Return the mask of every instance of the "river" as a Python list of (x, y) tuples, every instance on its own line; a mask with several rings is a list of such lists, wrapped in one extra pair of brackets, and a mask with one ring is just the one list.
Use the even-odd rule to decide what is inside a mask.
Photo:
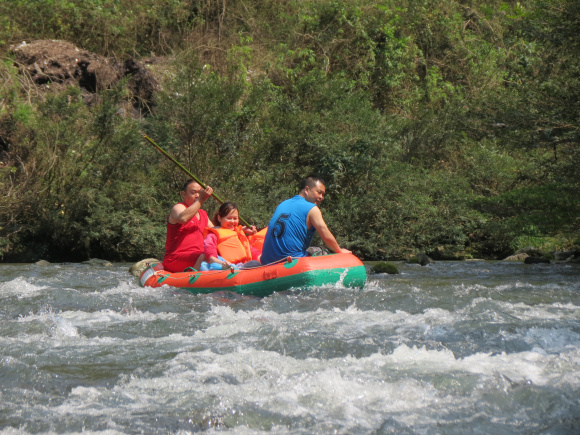
[(197, 296), (176, 288), (144, 289), (128, 272), (129, 264), (115, 264), (111, 267), (82, 264), (0, 264), (0, 434), (72, 433), (147, 434), (187, 433), (278, 434), (571, 434), (580, 432), (580, 264), (525, 265), (521, 263), (475, 261), (471, 262), (439, 262), (425, 266), (398, 263), (400, 275), (371, 275), (363, 290), (332, 286), (303, 290), (291, 290), (263, 298), (245, 297), (229, 293)]

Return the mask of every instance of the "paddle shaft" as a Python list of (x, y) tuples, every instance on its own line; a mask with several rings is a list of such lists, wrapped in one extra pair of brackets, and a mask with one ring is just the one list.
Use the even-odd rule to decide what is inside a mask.
[[(197, 182), (201, 187), (205, 189), (206, 185), (188, 170), (182, 165), (172, 156), (168, 153), (156, 143), (151, 138), (146, 135), (143, 135), (143, 138), (149, 142), (160, 152), (170, 160), (182, 170), (191, 178)], [(212, 192), (212, 196), (221, 204), (225, 202), (216, 194)], [(241, 222), (242, 222), (248, 227), (252, 226), (247, 222), (240, 216), (239, 218)]]

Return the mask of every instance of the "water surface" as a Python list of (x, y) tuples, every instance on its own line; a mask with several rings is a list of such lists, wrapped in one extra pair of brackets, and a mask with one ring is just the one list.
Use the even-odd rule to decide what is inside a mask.
[(409, 433), (448, 434), (578, 433), (580, 429), (580, 265), (563, 264), (539, 265), (479, 261), (475, 262), (440, 262), (426, 266), (399, 264), (400, 275), (371, 275), (364, 289), (348, 289), (339, 285), (278, 293), (265, 298), (244, 297), (230, 293), (196, 296), (178, 288), (142, 289), (123, 263), (108, 267), (83, 264), (0, 265), (0, 433), (186, 433), (367, 434)]

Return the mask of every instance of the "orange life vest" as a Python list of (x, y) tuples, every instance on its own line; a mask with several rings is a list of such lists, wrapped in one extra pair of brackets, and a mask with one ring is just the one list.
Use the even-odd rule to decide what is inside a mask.
[(246, 262), (252, 260), (252, 255), (248, 239), (242, 230), (242, 226), (238, 226), (233, 230), (225, 229), (220, 227), (208, 228), (205, 229), (205, 233), (211, 232), (217, 235), (217, 248), (219, 255), (229, 262), (234, 264)]
[(265, 227), (254, 235), (248, 237), (248, 240), (251, 246), (257, 249), (261, 252), (262, 252), (265, 238), (268, 228), (269, 227)]

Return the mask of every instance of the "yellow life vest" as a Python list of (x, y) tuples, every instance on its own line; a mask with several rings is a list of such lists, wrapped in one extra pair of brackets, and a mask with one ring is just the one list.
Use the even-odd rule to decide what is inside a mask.
[(249, 242), (240, 225), (233, 230), (225, 229), (220, 227), (206, 228), (205, 233), (211, 232), (217, 235), (217, 248), (219, 255), (229, 262), (234, 264), (246, 262), (252, 260), (252, 255)]

